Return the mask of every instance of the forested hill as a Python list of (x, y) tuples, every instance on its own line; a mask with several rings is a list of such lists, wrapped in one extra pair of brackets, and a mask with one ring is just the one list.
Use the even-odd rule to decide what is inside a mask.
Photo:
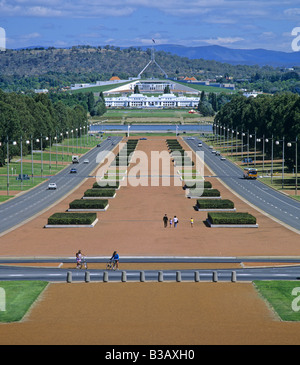
[[(18, 50), (8, 50), (0, 53), (0, 88), (9, 91), (20, 91), (37, 88), (57, 88), (75, 83), (83, 82), (87, 83), (99, 80), (107, 80), (114, 75), (124, 79), (131, 77), (136, 77), (150, 61), (151, 49), (132, 48), (122, 49), (112, 46), (98, 47), (78, 46), (67, 49), (58, 49), (51, 47), (46, 49), (41, 48)], [(234, 65), (201, 59), (192, 59), (156, 50), (155, 61), (163, 68), (170, 78), (183, 76), (194, 77), (198, 79), (212, 79), (223, 76), (226, 83), (225, 77), (230, 77), (230, 82), (240, 79), (261, 79), (273, 77), (277, 80), (281, 78), (282, 71), (268, 66), (261, 67), (257, 66)], [(152, 65), (143, 73), (143, 77), (163, 77), (162, 73), (156, 65)], [(298, 76), (298, 69), (294, 75)]]
[[(105, 48), (84, 46), (80, 46), (67, 49), (44, 48), (17, 50), (10, 50), (0, 53), (0, 75), (37, 76), (53, 72), (62, 73), (71, 73), (88, 74), (92, 73), (110, 75), (115, 74), (119, 76), (136, 76), (146, 65), (150, 60), (150, 50), (143, 50), (136, 48), (121, 49), (117, 47), (109, 46)], [(194, 60), (161, 51), (157, 51), (155, 55), (156, 61), (166, 72), (171, 77), (175, 77), (179, 74), (197, 77), (203, 76), (203, 72), (213, 75), (228, 73), (237, 77), (246, 75), (250, 76), (257, 71), (259, 67), (242, 66), (238, 67), (213, 61), (209, 61), (202, 59), (198, 60)], [(156, 67), (150, 70), (150, 74), (161, 77), (161, 71)]]

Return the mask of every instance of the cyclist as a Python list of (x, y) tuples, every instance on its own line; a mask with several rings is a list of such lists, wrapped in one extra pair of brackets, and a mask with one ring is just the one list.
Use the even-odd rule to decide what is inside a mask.
[(118, 270), (119, 258), (119, 253), (118, 255), (117, 251), (114, 251), (112, 255), (110, 260), (114, 262), (115, 264), (116, 269)]
[(80, 249), (76, 254), (77, 268), (82, 268), (82, 264), (84, 264), (86, 270), (87, 268), (86, 258), (85, 256), (81, 251)]

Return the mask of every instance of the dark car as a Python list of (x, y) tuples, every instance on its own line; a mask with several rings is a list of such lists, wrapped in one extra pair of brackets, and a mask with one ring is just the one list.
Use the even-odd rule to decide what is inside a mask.
[(253, 162), (252, 158), (245, 158), (241, 161), (244, 163), (252, 163)]
[(30, 176), (29, 178), (28, 174), (22, 174), (24, 175), (19, 174), (17, 178), (16, 176), (16, 180), (30, 180)]
[(75, 168), (71, 168), (70, 173), (77, 173), (77, 169)]
[(97, 147), (101, 147), (101, 144), (97, 144)]

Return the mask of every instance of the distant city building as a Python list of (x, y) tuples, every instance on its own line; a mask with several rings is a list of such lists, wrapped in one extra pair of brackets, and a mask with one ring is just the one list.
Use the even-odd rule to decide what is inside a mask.
[(188, 107), (190, 108), (197, 107), (199, 102), (199, 97), (195, 97), (177, 96), (173, 94), (164, 94), (156, 96), (147, 96), (143, 94), (132, 94), (128, 96), (112, 97), (105, 97), (105, 101), (106, 107), (111, 108), (133, 107), (138, 108), (173, 108)]
[(38, 94), (44, 93), (45, 94), (49, 92), (48, 89), (35, 89), (34, 92)]
[(250, 92), (246, 91), (248, 92), (245, 92), (242, 94), (248, 98), (249, 97), (256, 97), (261, 94), (263, 94), (262, 92), (258, 92), (254, 91)]

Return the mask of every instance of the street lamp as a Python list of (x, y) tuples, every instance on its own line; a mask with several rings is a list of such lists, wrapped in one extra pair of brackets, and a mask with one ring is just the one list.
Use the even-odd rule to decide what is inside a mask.
[(36, 142), (40, 142), (41, 154), (41, 178), (43, 178), (43, 152), (42, 147), (43, 149), (42, 144), (42, 134), (40, 139), (38, 139), (37, 137)]
[(267, 142), (268, 144), (269, 140), (270, 139), (272, 140), (272, 144), (271, 157), (271, 183), (273, 183), (273, 134), (271, 138), (267, 138), (266, 138), (265, 142)]
[(296, 137), (296, 140), (291, 142), (288, 142), (287, 145), (289, 147), (291, 147), (294, 142), (295, 144), (295, 195), (297, 195), (298, 187), (298, 156), (297, 147), (298, 141), (298, 137)]
[(284, 152), (285, 154), (285, 138), (284, 136), (282, 140), (275, 141), (276, 145), (279, 145), (281, 141), (282, 143), (283, 148), (282, 157), (282, 190), (284, 187), (284, 166), (285, 160), (284, 156), (285, 158)]

